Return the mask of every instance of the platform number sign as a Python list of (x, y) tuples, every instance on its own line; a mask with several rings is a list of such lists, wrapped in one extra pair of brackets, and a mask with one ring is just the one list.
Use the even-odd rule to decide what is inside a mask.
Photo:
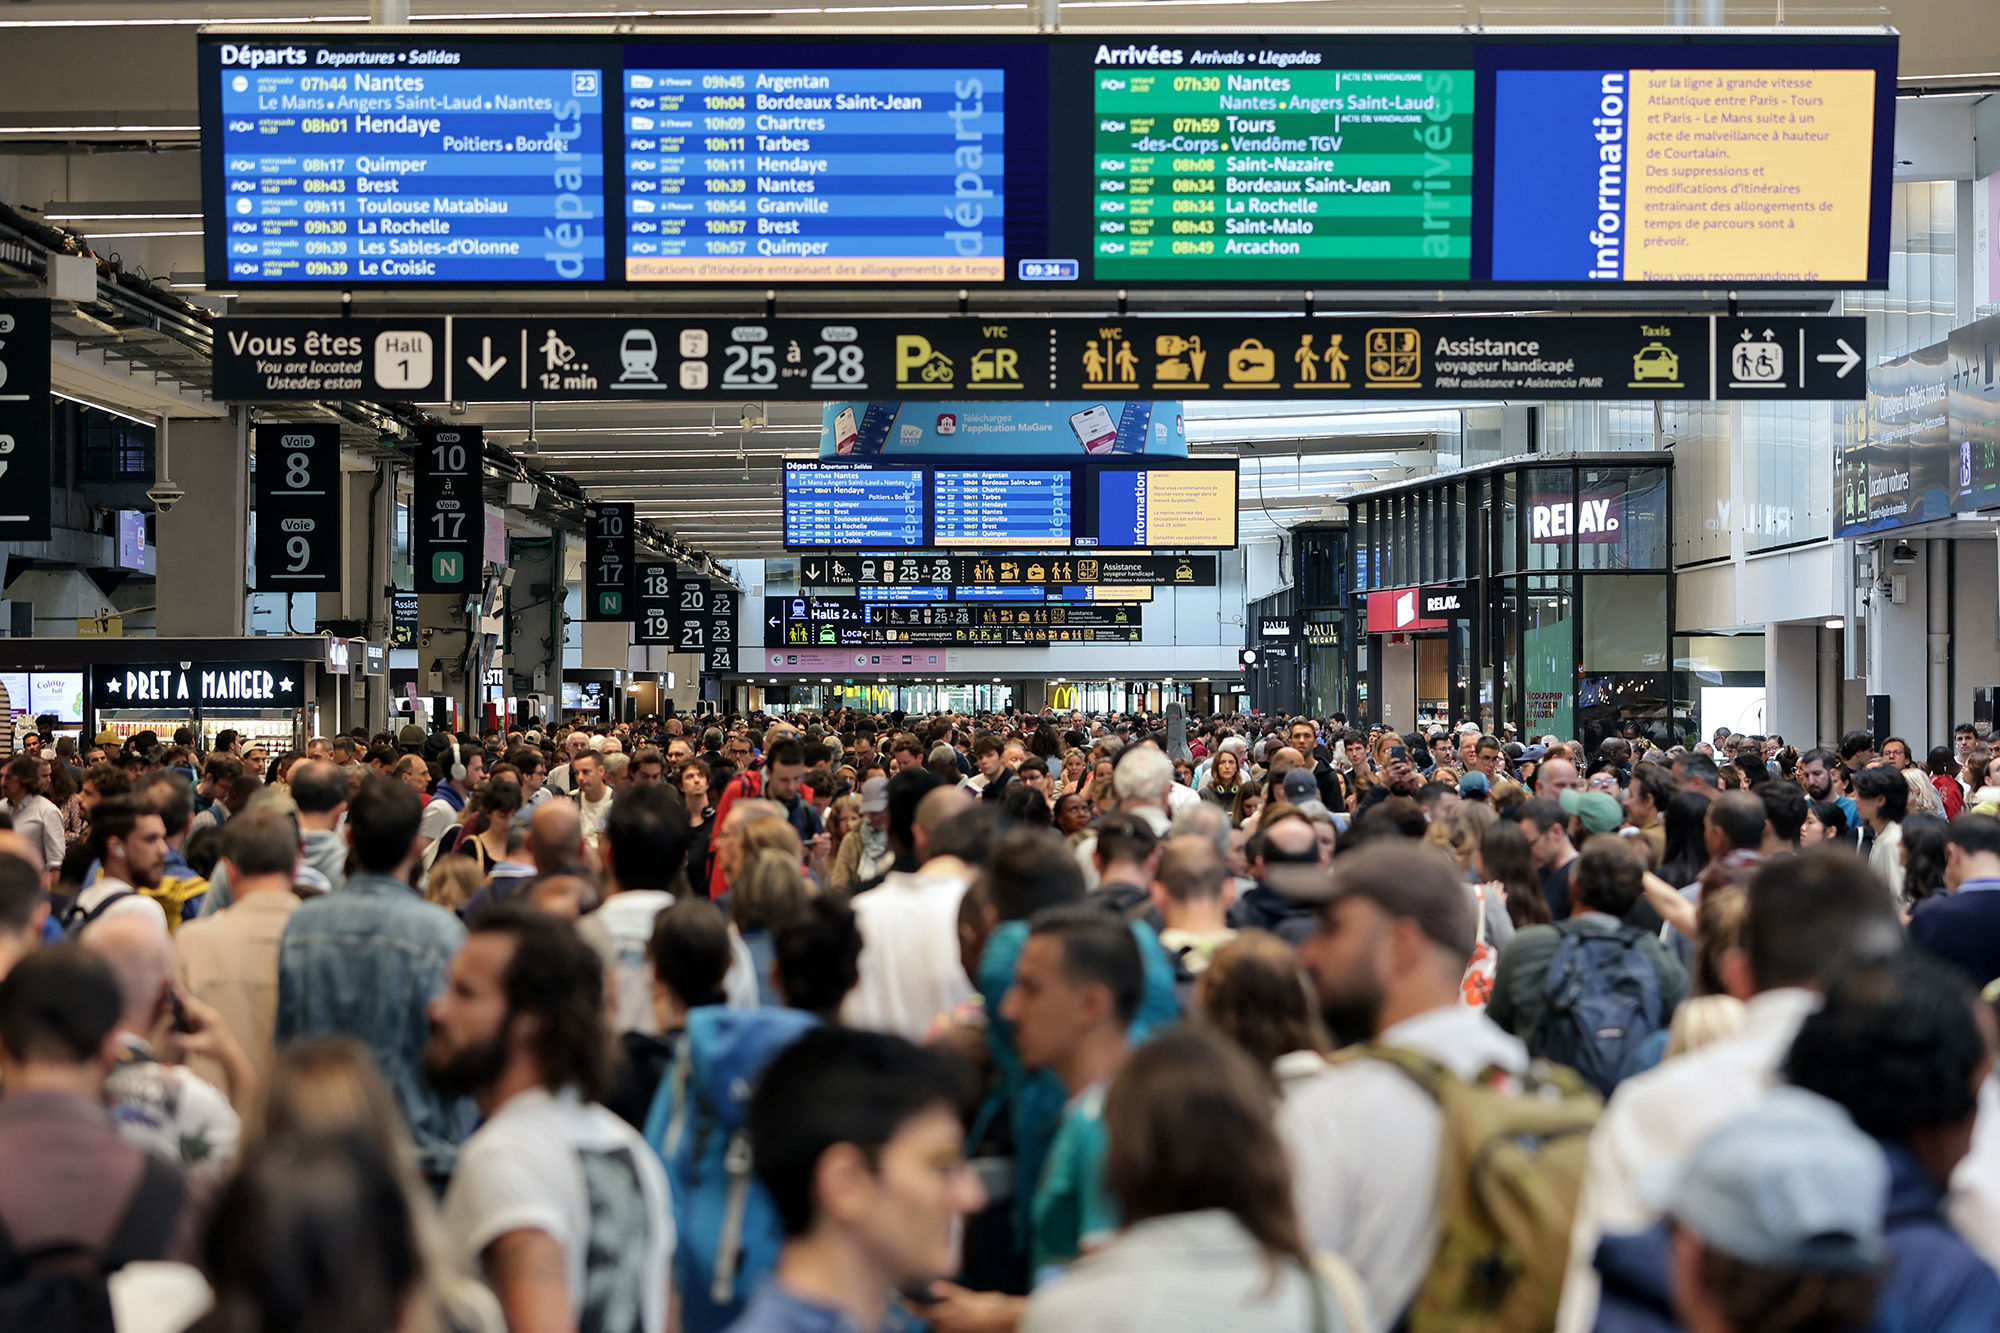
[(675, 636), (672, 650), (681, 653), (697, 653), (706, 658), (710, 586), (705, 579), (679, 578), (675, 583)]
[(421, 426), (415, 454), (415, 506), (412, 518), (412, 548), (417, 593), (471, 593), (482, 583), (485, 511), (480, 484), (483, 435), (479, 427), (451, 426)]
[(644, 645), (673, 645), (677, 642), (675, 601), (677, 581), (673, 562), (641, 562), (636, 565), (636, 596), (634, 642)]
[(738, 636), (737, 614), (739, 605), (739, 592), (732, 588), (713, 586), (708, 590), (708, 612), (707, 641), (702, 667), (703, 674), (712, 675), (732, 673), (736, 670), (736, 651)]
[(50, 302), (44, 299), (0, 300), (0, 541), (47, 542), (52, 531), (51, 327)]
[(586, 516), (585, 569), (585, 620), (591, 622), (629, 622), (635, 620), (635, 511), (632, 503), (601, 503), (590, 506)]
[(293, 593), (340, 591), (342, 584), (342, 544), (339, 425), (274, 423), (255, 428), (255, 550), (254, 579), (257, 590)]

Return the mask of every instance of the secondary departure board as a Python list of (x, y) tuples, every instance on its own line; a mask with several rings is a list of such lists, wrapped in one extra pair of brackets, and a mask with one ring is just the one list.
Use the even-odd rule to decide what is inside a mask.
[[(229, 25), (199, 37), (207, 278), (232, 287), (742, 289), (1079, 287), (1164, 289), (1749, 286), (1887, 287), (1898, 37), (1882, 28), (1437, 30), (1131, 34), (717, 30), (583, 35), (455, 28), (350, 31)], [(934, 358), (913, 347), (896, 377), (923, 386), (965, 378), (996, 393), (1013, 387), (1009, 366)], [(1325, 348), (1266, 370), (1303, 383), (1338, 378)], [(1214, 382), (1226, 362), (1191, 344), (1177, 364), (1190, 384)], [(1104, 351), (1103, 382), (1133, 379), (1131, 357)], [(461, 356), (501, 375), (498, 349)], [(843, 397), (870, 391), (858, 378), (840, 380)]]
[(1355, 279), (1455, 282), (1471, 276), (1474, 77), (1472, 69), (1287, 68), (1279, 70), (1234, 65), (1210, 71), (1101, 69), (1095, 73), (1095, 274), (1106, 279), (1345, 281)]

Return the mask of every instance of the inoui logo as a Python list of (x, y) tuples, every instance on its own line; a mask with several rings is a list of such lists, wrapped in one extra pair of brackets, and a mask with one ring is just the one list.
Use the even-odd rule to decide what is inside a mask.
[(1578, 505), (1567, 501), (1536, 503), (1531, 508), (1531, 540), (1540, 543), (1581, 541), (1592, 542), (1615, 542), (1620, 540), (1623, 525), (1622, 495), (1584, 496)]

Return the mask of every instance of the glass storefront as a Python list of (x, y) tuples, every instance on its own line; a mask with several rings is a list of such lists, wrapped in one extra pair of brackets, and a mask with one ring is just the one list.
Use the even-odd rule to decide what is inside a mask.
[[(1382, 722), (1398, 698), (1412, 698), (1418, 720), (1471, 720), (1524, 737), (1550, 734), (1591, 744), (1620, 732), (1667, 743), (1691, 729), (1694, 718), (1675, 679), (1671, 630), (1672, 480), (1670, 455), (1537, 455), (1358, 495), (1351, 503), (1351, 551), (1334, 566), (1354, 575), (1346, 600), (1347, 624), (1363, 624), (1368, 594), (1465, 584), (1470, 615), (1460, 620), (1397, 619), (1355, 634), (1344, 678), (1324, 674), (1333, 664), (1308, 652), (1307, 690), (1319, 712), (1341, 706), (1353, 717)], [(1383, 678), (1405, 661), (1417, 674), (1413, 683)], [(1415, 652), (1383, 653), (1410, 644)]]

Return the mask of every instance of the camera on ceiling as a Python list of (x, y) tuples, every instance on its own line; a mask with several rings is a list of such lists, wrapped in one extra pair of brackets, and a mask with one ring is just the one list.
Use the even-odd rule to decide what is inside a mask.
[(169, 482), (165, 482), (145, 492), (145, 497), (155, 505), (158, 512), (164, 514), (187, 495), (184, 489)]

